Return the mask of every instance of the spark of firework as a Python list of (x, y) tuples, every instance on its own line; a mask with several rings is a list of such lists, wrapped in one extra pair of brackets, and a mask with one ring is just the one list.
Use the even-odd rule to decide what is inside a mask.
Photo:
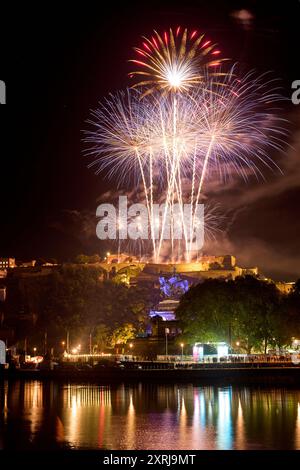
[[(158, 262), (162, 250), (164, 229), (171, 212), (171, 228), (174, 224), (173, 209), (177, 203), (181, 209), (177, 221), (183, 225), (185, 257), (190, 261), (192, 254), (192, 241), (197, 221), (195, 216), (197, 206), (201, 199), (204, 185), (210, 173), (218, 172), (222, 179), (235, 172), (246, 179), (250, 171), (258, 177), (262, 174), (262, 165), (277, 168), (268, 153), (270, 149), (282, 149), (285, 133), (281, 121), (274, 113), (280, 98), (273, 84), (261, 77), (257, 78), (251, 73), (242, 78), (237, 78), (232, 69), (218, 86), (207, 73), (205, 86), (194, 87), (187, 93), (179, 93), (174, 100), (158, 92), (152, 93), (140, 99), (143, 91), (130, 89), (109, 98), (92, 115), (90, 122), (95, 128), (86, 134), (86, 141), (93, 144), (86, 152), (93, 158), (92, 165), (96, 165), (97, 171), (107, 170), (109, 176), (117, 175), (121, 183), (132, 173), (142, 180), (150, 223), (150, 234), (152, 242), (154, 258)], [(165, 209), (159, 222), (160, 234), (157, 238), (157, 221), (154, 216), (153, 208), (155, 196), (154, 189), (165, 190)], [(183, 207), (188, 198), (191, 205), (191, 222), (187, 223)], [(191, 188), (188, 194), (184, 193), (183, 181), (186, 177), (191, 180)], [(175, 239), (171, 232), (171, 252), (175, 250)]]
[[(151, 202), (153, 205), (153, 185), (152, 168), (153, 152), (153, 148), (156, 144), (153, 133), (149, 133), (149, 123), (152, 121), (147, 118), (148, 108), (148, 104), (146, 101), (140, 107), (140, 92), (133, 90), (129, 90), (122, 92), (112, 95), (96, 110), (92, 112), (92, 118), (87, 122), (94, 126), (94, 130), (86, 132), (86, 142), (93, 143), (91, 147), (87, 149), (87, 154), (95, 158), (91, 165), (96, 167), (96, 174), (104, 170), (108, 170), (108, 176), (111, 177), (118, 175), (120, 185), (126, 179), (128, 180), (132, 173), (141, 177), (146, 198), (146, 202), (149, 215), (152, 219), (152, 215)], [(154, 234), (151, 233), (154, 254), (156, 250)], [(145, 170), (146, 166), (150, 167), (149, 177)]]
[[(131, 174), (137, 175), (136, 184), (141, 180), (143, 185), (149, 217), (151, 221), (151, 236), (155, 257), (158, 257), (155, 238), (156, 229), (153, 212), (154, 196), (154, 182), (159, 189), (165, 189), (167, 180), (167, 199), (162, 232), (165, 224), (167, 212), (174, 204), (176, 197), (181, 199), (180, 171), (185, 175), (186, 170), (182, 162), (185, 158), (187, 167), (191, 151), (192, 137), (189, 131), (192, 127), (194, 118), (191, 107), (181, 105), (181, 98), (176, 113), (175, 130), (174, 126), (173, 105), (171, 101), (158, 95), (152, 95), (140, 100), (141, 93), (136, 90), (129, 89), (125, 92), (121, 92), (110, 96), (97, 110), (93, 111), (88, 123), (93, 125), (93, 131), (86, 131), (85, 141), (91, 145), (86, 152), (93, 160), (90, 166), (95, 166), (97, 172), (106, 171), (109, 177), (118, 176), (119, 184), (124, 183), (125, 179), (129, 180)], [(162, 237), (158, 243), (158, 250), (161, 249)]]
[[(145, 37), (142, 47), (134, 49), (139, 56), (139, 60), (134, 59), (130, 61), (141, 67), (141, 69), (130, 73), (131, 77), (137, 76), (141, 79), (132, 87), (145, 87), (141, 97), (152, 94), (156, 89), (163, 95), (168, 92), (172, 92), (171, 103), (172, 108), (167, 117), (167, 122), (171, 121), (171, 148), (165, 147), (165, 159), (169, 185), (168, 183), (167, 198), (162, 223), (162, 232), (163, 234), (169, 208), (171, 209), (172, 229), (173, 225), (174, 188), (176, 188), (177, 196), (182, 208), (182, 197), (180, 181), (181, 177), (180, 173), (182, 166), (179, 162), (182, 158), (182, 150), (179, 150), (179, 135), (178, 131), (179, 123), (186, 122), (179, 116), (181, 107), (177, 103), (177, 95), (196, 85), (205, 85), (205, 74), (209, 67), (217, 67), (223, 60), (219, 58), (220, 50), (216, 49), (215, 45), (196, 30), (192, 31), (178, 27), (175, 32), (170, 28), (169, 33), (165, 32), (162, 37), (156, 30), (150, 39)], [(211, 72), (211, 76), (222, 76), (222, 73)], [(158, 244), (158, 256), (161, 249), (162, 237)], [(188, 235), (184, 223), (184, 236), (186, 240)], [(182, 210), (181, 217), (183, 223), (184, 215)], [(166, 143), (166, 134), (164, 136)]]
[(156, 89), (162, 92), (176, 91), (184, 92), (196, 85), (205, 85), (205, 75), (204, 70), (209, 68), (212, 75), (217, 76), (221, 74), (213, 71), (224, 59), (219, 58), (221, 52), (211, 40), (207, 40), (204, 34), (199, 33), (197, 30), (191, 31), (179, 27), (175, 30), (171, 29), (161, 36), (155, 29), (151, 38), (143, 37), (143, 44), (135, 49), (139, 59), (131, 59), (130, 62), (138, 66), (138, 70), (130, 72), (129, 77), (138, 77), (137, 83), (132, 87), (146, 87), (142, 96), (153, 93)]
[(196, 174), (201, 175), (193, 186), (196, 188), (194, 202), (196, 207), (199, 201), (205, 180), (210, 173), (218, 172), (223, 181), (235, 172), (247, 181), (249, 173), (263, 178), (263, 167), (267, 167), (272, 170), (280, 170), (269, 154), (273, 150), (282, 150), (285, 144), (286, 130), (286, 121), (278, 116), (278, 103), (284, 99), (278, 92), (278, 87), (274, 80), (267, 80), (265, 75), (256, 77), (253, 71), (240, 78), (234, 73), (234, 67), (226, 76), (222, 84), (218, 85), (212, 83), (205, 88), (194, 90), (188, 98), (198, 110), (194, 110), (193, 116), (199, 117), (199, 121), (195, 120), (195, 133), (200, 137), (196, 146), (198, 152), (193, 174), (192, 181), (196, 178)]

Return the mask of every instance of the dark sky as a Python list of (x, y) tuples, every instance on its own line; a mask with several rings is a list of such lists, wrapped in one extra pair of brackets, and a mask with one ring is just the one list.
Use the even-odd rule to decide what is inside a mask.
[[(67, 261), (79, 252), (102, 253), (106, 248), (95, 236), (96, 219), (94, 215), (100, 193), (114, 188), (112, 183), (94, 175), (82, 154), (82, 134), (89, 112), (107, 93), (127, 87), (129, 67), (127, 60), (132, 57), (132, 47), (138, 44), (141, 35), (148, 35), (154, 28), (160, 31), (179, 24), (204, 31), (222, 46), (223, 55), (241, 63), (245, 70), (255, 68), (259, 73), (270, 70), (281, 79), (284, 95), (290, 99), (292, 81), (300, 78), (299, 56), (300, 52), (299, 28), (300, 14), (300, 2), (291, 0), (286, 2), (250, 1), (197, 1), (177, 2), (124, 2), (122, 7), (116, 2), (86, 2), (78, 4), (70, 3), (69, 9), (63, 9), (62, 3), (43, 2), (43, 7), (18, 7), (17, 11), (8, 11), (1, 17), (0, 46), (0, 80), (5, 80), (7, 87), (7, 104), (0, 107), (1, 205), (0, 256), (14, 256), (20, 259), (55, 257)], [(206, 251), (215, 254), (229, 252), (236, 255), (240, 264), (258, 265), (263, 272), (278, 279), (295, 279), (300, 274), (300, 108), (287, 102), (283, 114), (290, 122), (290, 147), (281, 155), (274, 155), (284, 174), (266, 175), (266, 181), (234, 184), (231, 188), (217, 188), (214, 192), (215, 201), (220, 200), (231, 214), (226, 232), (219, 240), (206, 246)], [(254, 16), (251, 26), (247, 29), (237, 22), (231, 12), (247, 8)]]

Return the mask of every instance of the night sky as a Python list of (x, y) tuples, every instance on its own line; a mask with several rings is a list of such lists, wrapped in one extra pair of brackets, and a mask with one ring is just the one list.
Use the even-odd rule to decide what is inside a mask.
[[(94, 2), (70, 3), (69, 9), (64, 10), (60, 3), (44, 2), (41, 8), (23, 7), (1, 14), (0, 49), (0, 79), (5, 80), (7, 88), (7, 104), (0, 107), (1, 205), (0, 256), (13, 256), (22, 260), (53, 257), (59, 260), (69, 260), (79, 253), (102, 253), (108, 248), (95, 237), (96, 224), (95, 211), (101, 194), (114, 188), (113, 183), (93, 174), (83, 154), (82, 133), (91, 108), (108, 93), (124, 88), (131, 83), (126, 74), (131, 70), (127, 60), (133, 56), (132, 47), (139, 44), (141, 35), (149, 35), (154, 28), (159, 31), (179, 25), (202, 30), (220, 45), (223, 56), (239, 62), (246, 71), (254, 68), (260, 73), (271, 70), (281, 81), (283, 96), (291, 98), (291, 82), (300, 78), (300, 2), (291, 0), (283, 2), (253, 1), (210, 1), (155, 2), (123, 2), (123, 6), (113, 2), (99, 2), (96, 9)], [(265, 172), (266, 181), (234, 181), (230, 186), (211, 184), (206, 193), (217, 202), (221, 202), (228, 215), (224, 234), (205, 247), (205, 252), (212, 254), (234, 253), (241, 265), (258, 265), (262, 272), (277, 279), (292, 280), (300, 276), (300, 106), (292, 105), (290, 99), (284, 104), (283, 116), (290, 121), (288, 143), (285, 152), (272, 155), (284, 174)], [(254, 17), (249, 26), (241, 24), (232, 13), (242, 9), (250, 10)]]

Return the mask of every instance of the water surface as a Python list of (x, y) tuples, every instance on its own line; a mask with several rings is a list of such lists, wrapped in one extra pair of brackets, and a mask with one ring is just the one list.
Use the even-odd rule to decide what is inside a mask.
[(229, 386), (198, 386), (179, 384), (169, 385), (153, 384), (141, 384), (106, 386), (79, 384), (63, 384), (54, 382), (26, 381), (19, 380), (12, 382), (0, 382), (0, 449), (48, 449), (61, 448), (90, 449), (210, 449), (300, 449), (300, 389), (296, 389)]

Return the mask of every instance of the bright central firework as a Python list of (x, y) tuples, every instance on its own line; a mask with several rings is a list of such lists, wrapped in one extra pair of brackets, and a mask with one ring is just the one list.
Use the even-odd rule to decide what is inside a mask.
[(165, 32), (162, 36), (155, 31), (151, 38), (145, 37), (141, 47), (136, 47), (135, 50), (140, 58), (129, 61), (139, 66), (139, 70), (131, 72), (129, 76), (141, 78), (133, 87), (146, 87), (144, 94), (151, 94), (156, 89), (164, 92), (173, 91), (186, 91), (193, 86), (205, 83), (205, 69), (208, 67), (214, 68), (220, 65), (221, 59), (218, 58), (220, 53), (215, 44), (205, 38), (205, 34), (199, 34), (197, 30), (190, 32), (186, 29), (182, 30), (180, 26), (174, 31), (170, 28), (169, 33)]
[[(130, 89), (110, 96), (93, 112), (89, 123), (94, 126), (93, 131), (87, 131), (86, 141), (92, 144), (87, 153), (92, 156), (97, 173), (106, 169), (109, 176), (118, 177), (120, 185), (129, 180), (129, 175), (135, 175), (142, 184), (150, 222), (150, 236), (154, 259), (159, 262), (164, 246), (163, 234), (167, 223), (171, 228), (169, 247), (169, 255), (172, 260), (183, 258), (189, 261), (195, 256), (192, 243), (197, 222), (196, 216), (197, 206), (201, 200), (204, 184), (210, 174), (217, 174), (224, 180), (235, 171), (246, 179), (250, 172), (258, 176), (262, 171), (262, 165), (275, 166), (268, 154), (268, 148), (281, 149), (284, 132), (280, 120), (274, 113), (274, 104), (281, 98), (263, 77), (255, 78), (253, 73), (238, 78), (232, 67), (226, 72), (214, 66), (221, 64), (215, 57), (220, 53), (211, 42), (195, 31), (191, 33), (178, 27), (175, 33), (171, 30), (162, 36), (155, 32), (151, 39), (144, 38), (143, 48), (135, 48), (144, 60), (131, 60), (142, 68), (129, 75), (144, 77)], [(164, 209), (158, 221), (153, 209), (155, 201), (164, 194)], [(175, 221), (183, 226), (183, 240), (178, 242), (172, 231)], [(184, 203), (190, 203), (190, 217), (185, 217)]]

